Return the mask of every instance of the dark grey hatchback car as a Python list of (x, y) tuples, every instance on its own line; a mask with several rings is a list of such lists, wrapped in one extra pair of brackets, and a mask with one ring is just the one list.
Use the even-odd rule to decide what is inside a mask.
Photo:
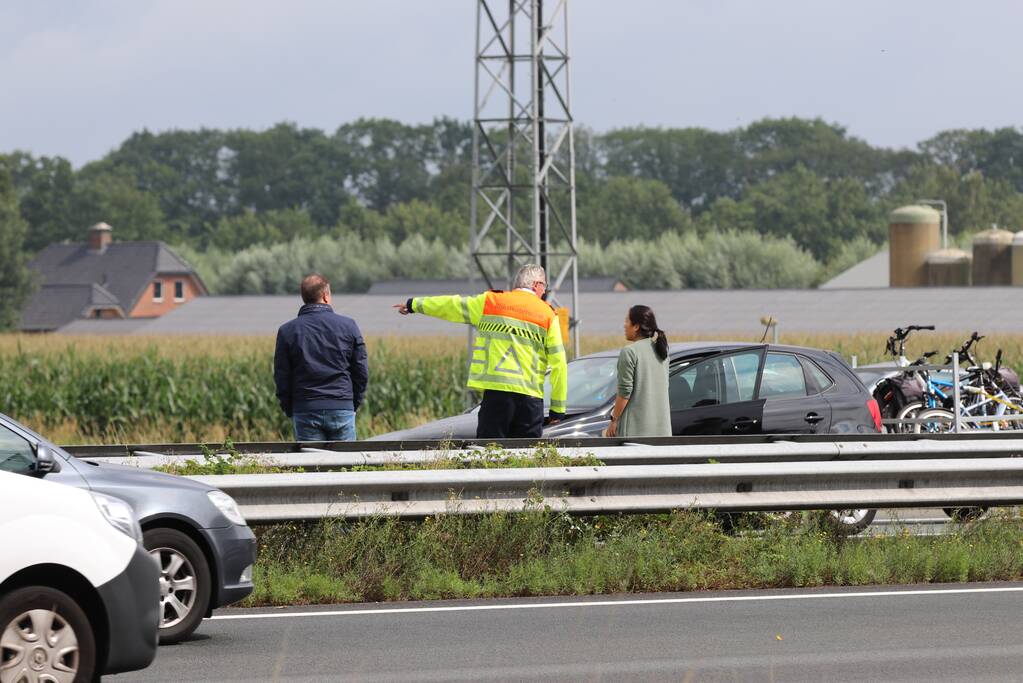
[(160, 588), (161, 618), (159, 633), (161, 643), (178, 642), (191, 634), (214, 608), (233, 603), (247, 596), (253, 591), (252, 574), (256, 556), (256, 540), (234, 501), (223, 492), (189, 479), (136, 468), (75, 458), (23, 425), (0, 413), (0, 469), (44, 476), (49, 480), (107, 494), (125, 500), (134, 510), (142, 528), (145, 547), (161, 566)]
[[(812, 348), (736, 342), (689, 342), (670, 345), (669, 395), (673, 436), (826, 433), (875, 433), (880, 431), (880, 415), (877, 404), (844, 360), (833, 352)], [(543, 430), (546, 437), (599, 436), (608, 425), (616, 391), (618, 349), (580, 357), (568, 364), (568, 391), (566, 419)], [(463, 414), (380, 436), (375, 440), (466, 439), (475, 437), (476, 415), (476, 408)]]

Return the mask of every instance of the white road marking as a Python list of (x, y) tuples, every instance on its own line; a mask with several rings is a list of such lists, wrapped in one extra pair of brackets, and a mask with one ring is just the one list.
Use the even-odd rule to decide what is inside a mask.
[(296, 618), (336, 616), (360, 616), (446, 612), (460, 612), (492, 610), (538, 609), (666, 605), (679, 604), (770, 601), (886, 597), (933, 596), (985, 593), (1006, 593), (1023, 592), (1023, 586), (1009, 587), (916, 590), (871, 591), (826, 593), (808, 593), (750, 596), (727, 596), (680, 598), (640, 599), (566, 602), (545, 602), (510, 604), (476, 605), (342, 610), (217, 615), (210, 618), (213, 620)]

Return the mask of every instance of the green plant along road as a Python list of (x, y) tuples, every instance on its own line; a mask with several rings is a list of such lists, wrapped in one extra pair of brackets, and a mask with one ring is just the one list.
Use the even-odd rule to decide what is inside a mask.
[(414, 522), (374, 519), (354, 522), (328, 521), (310, 525), (288, 524), (261, 528), (255, 592), (247, 601), (248, 605), (511, 596), (576, 595), (628, 592), (1011, 580), (1023, 579), (1023, 524), (1018, 517), (1001, 516), (957, 527), (946, 536), (843, 537), (832, 534), (826, 524), (749, 516), (740, 521), (738, 530), (726, 533), (712, 515), (681, 511), (666, 515), (574, 517), (540, 506), (526, 513), (436, 517)]

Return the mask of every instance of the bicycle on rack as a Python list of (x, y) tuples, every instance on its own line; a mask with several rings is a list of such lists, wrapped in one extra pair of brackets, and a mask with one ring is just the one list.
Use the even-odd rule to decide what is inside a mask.
[[(920, 400), (904, 405), (895, 419), (904, 420), (919, 420), (911, 424), (899, 424), (903, 431), (918, 433), (938, 433), (952, 430), (954, 426), (955, 392), (955, 383), (953, 378), (938, 373), (922, 372), (923, 390)], [(965, 360), (963, 367), (966, 374), (960, 377), (960, 387), (961, 399), (969, 386), (976, 386), (977, 380), (976, 370), (978, 365), (972, 354), (973, 345), (985, 337), (974, 331), (968, 340), (961, 345), (956, 351), (961, 362)], [(949, 353), (942, 364), (946, 366), (953, 362), (953, 354)]]
[[(915, 366), (922, 365), (934, 352), (930, 352), (911, 364), (905, 354), (906, 341), (914, 331), (927, 330), (934, 330), (934, 325), (910, 325), (904, 328), (897, 328), (888, 339), (886, 345), (886, 352), (894, 359), (897, 366), (904, 369), (899, 374), (880, 380), (873, 393), (881, 412), (882, 419), (888, 420), (897, 419), (906, 419), (907, 414), (914, 414), (924, 406), (924, 398), (927, 386), (919, 370), (910, 370)], [(893, 432), (906, 431), (906, 426), (901, 423), (885, 425), (886, 431)]]
[[(965, 362), (960, 380), (960, 400), (958, 408), (960, 427), (971, 430), (989, 429), (994, 431), (1020, 426), (1007, 419), (1008, 416), (1023, 415), (1023, 400), (1020, 396), (1018, 377), (1013, 370), (1001, 367), (1002, 350), (998, 350), (994, 367), (987, 363), (978, 363), (972, 352), (973, 345), (984, 338), (976, 332), (956, 351)], [(954, 398), (954, 383), (951, 378), (929, 375), (924, 400), (914, 413), (911, 407), (904, 408), (902, 417), (913, 417), (918, 421), (914, 426), (914, 432), (940, 433), (953, 430), (957, 411)], [(947, 365), (952, 359), (951, 353), (945, 360)]]

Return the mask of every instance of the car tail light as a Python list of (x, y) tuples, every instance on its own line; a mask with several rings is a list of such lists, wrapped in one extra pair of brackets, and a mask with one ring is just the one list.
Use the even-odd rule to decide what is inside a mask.
[(877, 402), (874, 398), (870, 398), (867, 402), (867, 407), (873, 419), (875, 427), (879, 433), (882, 431), (881, 413)]

